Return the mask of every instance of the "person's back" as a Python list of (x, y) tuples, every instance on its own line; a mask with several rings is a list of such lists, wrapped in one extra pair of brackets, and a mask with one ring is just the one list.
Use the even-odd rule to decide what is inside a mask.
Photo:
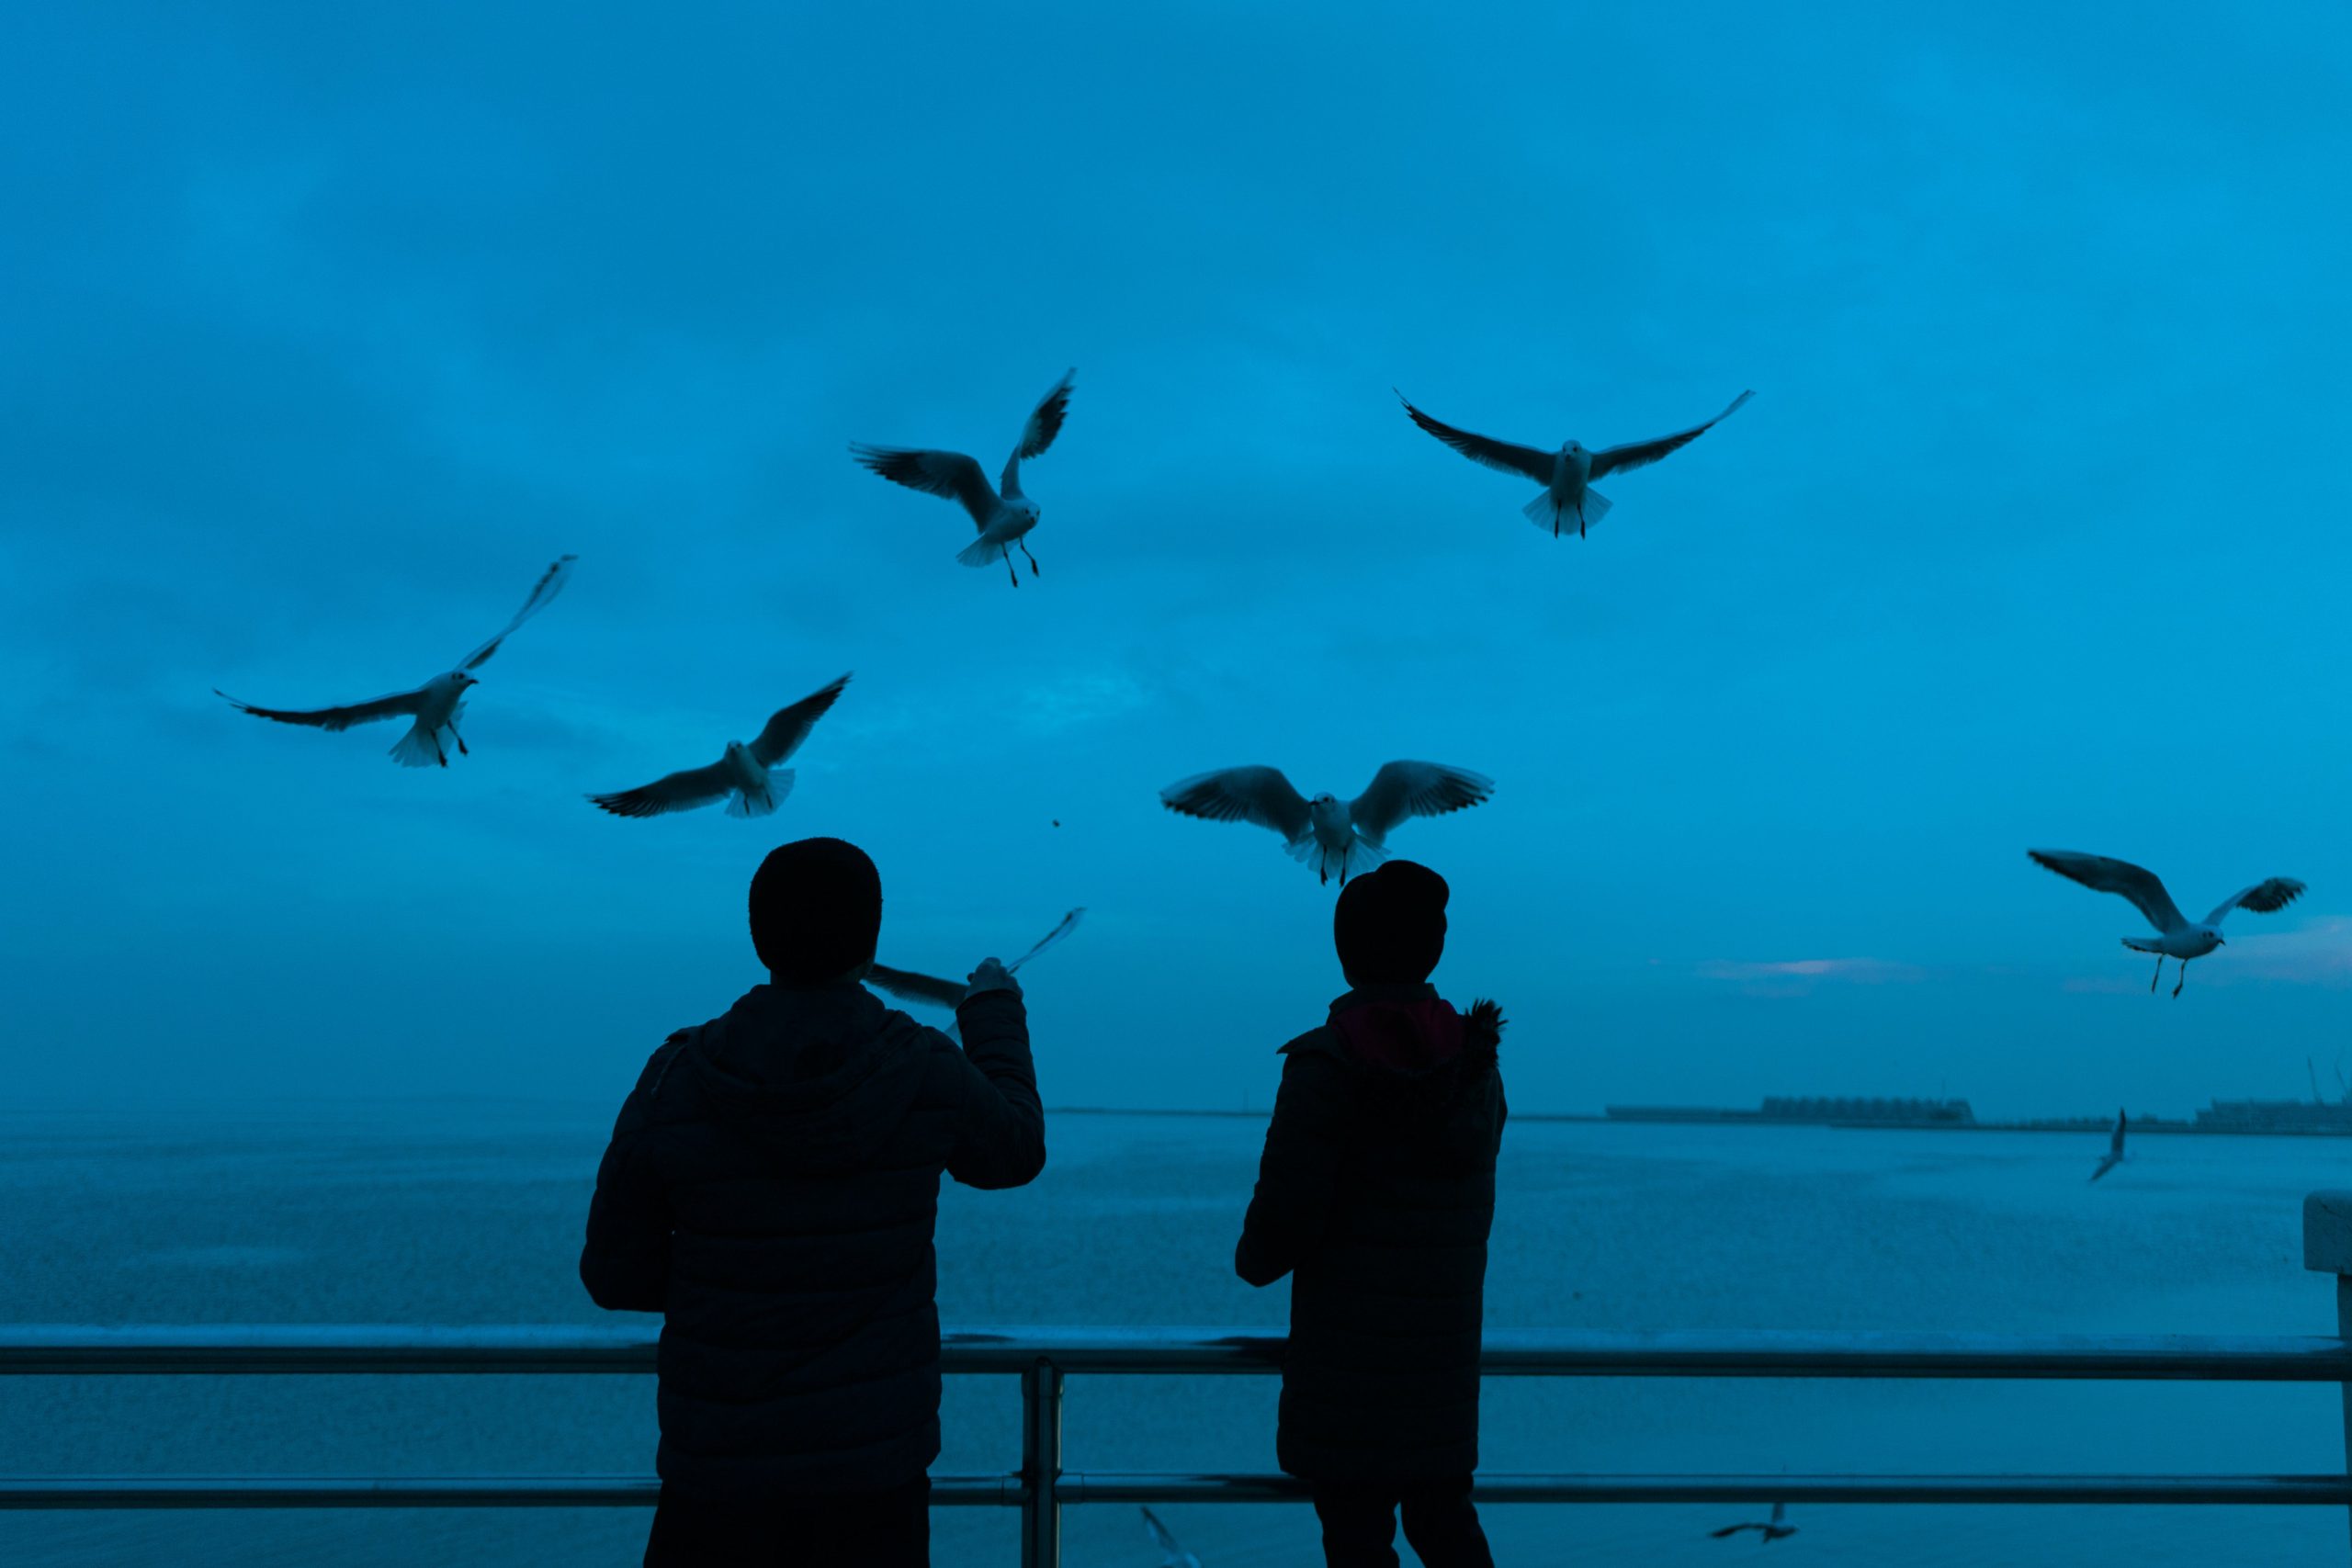
[(592, 1297), (608, 1308), (663, 1312), (659, 1392), (662, 1493), (648, 1562), (848, 1559), (873, 1565), (927, 1561), (927, 1467), (938, 1451), (939, 1350), (933, 1232), (941, 1173), (978, 1187), (1015, 1187), (1035, 1178), (1046, 1154), (1020, 992), (990, 960), (958, 1010), (965, 1047), (888, 1008), (858, 985), (879, 930), (879, 886), (863, 854), (835, 840), (804, 840), (773, 854), (753, 884), (753, 938), (773, 976), (718, 1019), (674, 1035), (654, 1055), (624, 1107), (599, 1173), (580, 1271)]
[(1483, 1287), (1499, 1138), (1506, 1114), (1498, 1059), (1501, 1016), (1492, 1002), (1458, 1014), (1425, 980), (1443, 949), (1445, 884), (1426, 867), (1397, 861), (1350, 884), (1334, 916), (1337, 943), (1351, 990), (1334, 1003), (1328, 1022), (1286, 1044), (1283, 1082), (1235, 1264), (1252, 1285), (1293, 1275), (1290, 1335), (1279, 1416), (1278, 1459), (1284, 1471), (1312, 1482), (1329, 1563), (1394, 1565), (1395, 1517), (1401, 1506), (1407, 1536), (1429, 1568), (1491, 1563), (1468, 1494), (1476, 1462)]

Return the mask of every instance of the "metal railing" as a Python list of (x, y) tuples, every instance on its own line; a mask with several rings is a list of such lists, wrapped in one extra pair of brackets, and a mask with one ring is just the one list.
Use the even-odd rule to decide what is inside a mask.
[[(2304, 1204), (2306, 1268), (2337, 1276), (2338, 1335), (2307, 1337), (1489, 1332), (1482, 1363), (1487, 1376), (2075, 1380), (2335, 1383), (2345, 1386), (2347, 1442), (2352, 1442), (2352, 1193), (2314, 1193)], [(934, 1505), (1019, 1507), (1024, 1565), (1059, 1563), (1061, 1507), (1086, 1503), (1249, 1503), (1302, 1499), (1304, 1484), (1283, 1474), (1072, 1472), (1065, 1468), (1060, 1419), (1066, 1378), (1074, 1375), (1264, 1375), (1279, 1371), (1283, 1337), (1245, 1331), (1021, 1327), (953, 1331), (943, 1337), (943, 1369), (950, 1374), (1016, 1376), (1023, 1391), (1023, 1461), (1017, 1472), (933, 1476)], [(656, 1334), (631, 1324), (556, 1327), (251, 1326), (158, 1327), (0, 1326), (0, 1375), (652, 1373)], [(1792, 1503), (2352, 1505), (2352, 1477), (2337, 1472), (2294, 1475), (1655, 1475), (1481, 1473), (1475, 1495), (1494, 1503), (1711, 1503), (1777, 1498)], [(579, 1475), (405, 1477), (25, 1475), (0, 1477), (0, 1508), (397, 1507), (651, 1506), (659, 1492), (651, 1476)]]

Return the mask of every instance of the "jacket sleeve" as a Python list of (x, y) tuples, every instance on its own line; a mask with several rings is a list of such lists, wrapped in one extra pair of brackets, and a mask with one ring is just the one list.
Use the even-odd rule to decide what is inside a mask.
[(1300, 1052), (1287, 1056), (1261, 1158), (1260, 1174), (1235, 1255), (1235, 1270), (1246, 1282), (1261, 1287), (1271, 1284), (1314, 1254), (1327, 1232), (1344, 1148), (1346, 1120), (1338, 1066), (1317, 1054)]
[(664, 1310), (671, 1261), (673, 1223), (666, 1187), (653, 1159), (648, 1125), (651, 1096), (683, 1041), (674, 1039), (656, 1053), (622, 1108), (598, 1170), (580, 1265), (581, 1278), (594, 1302), (605, 1309), (652, 1312)]
[(968, 997), (956, 1010), (964, 1048), (955, 1066), (964, 1081), (954, 1141), (946, 1165), (947, 1173), (960, 1183), (985, 1190), (1022, 1186), (1035, 1179), (1046, 1165), (1044, 1113), (1036, 1087), (1023, 1003), (1018, 991), (997, 989)]

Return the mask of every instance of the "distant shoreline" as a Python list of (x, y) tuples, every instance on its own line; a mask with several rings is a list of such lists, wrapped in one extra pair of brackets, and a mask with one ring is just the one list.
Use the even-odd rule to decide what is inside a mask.
[[(1600, 1113), (1513, 1111), (1510, 1120), (1521, 1122), (1596, 1124), (1623, 1127), (1699, 1126), (1785, 1129), (1814, 1128), (1845, 1132), (1939, 1132), (1963, 1134), (2053, 1134), (2104, 1136), (2112, 1129), (2112, 1119), (2096, 1118), (1965, 1122), (1928, 1120), (1815, 1121), (1760, 1117), (1752, 1113), (1616, 1116)], [(2130, 1122), (2131, 1134), (2255, 1137), (2352, 1138), (2352, 1128), (2227, 1126), (2200, 1125), (2188, 1121), (2149, 1117)], [(1046, 1114), (1146, 1118), (1268, 1120), (1270, 1109), (1186, 1109), (1073, 1106), (1048, 1108)]]

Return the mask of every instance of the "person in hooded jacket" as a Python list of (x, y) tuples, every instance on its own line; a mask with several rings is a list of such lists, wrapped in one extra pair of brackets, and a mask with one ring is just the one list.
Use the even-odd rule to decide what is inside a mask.
[(941, 1173), (979, 1189), (1021, 1187), (1045, 1165), (1044, 1126), (1019, 987), (993, 958), (976, 969), (957, 1013), (964, 1046), (887, 1007), (858, 983), (875, 955), (882, 908), (880, 877), (865, 853), (838, 839), (809, 839), (777, 848), (758, 869), (749, 894), (752, 942), (770, 976), (716, 1020), (675, 1033), (653, 1055), (622, 1109), (598, 1172), (579, 1270), (590, 1295), (604, 1308), (663, 1314), (658, 1360), (660, 1496), (645, 1563), (855, 1562), (865, 1568), (928, 1563), (928, 1466), (939, 1452), (940, 1348), (933, 1235)]
[(1395, 860), (1347, 884), (1335, 906), (1335, 945), (1350, 990), (1332, 1003), (1327, 1022), (1286, 1043), (1281, 1084), (1235, 1262), (1240, 1278), (1259, 1287), (1292, 1275), (1291, 1322), (1278, 1414), (1277, 1457), (1283, 1471), (1310, 1482), (1330, 1568), (1396, 1568), (1396, 1520), (1427, 1568), (1491, 1568), (1492, 1557), (1470, 1496), (1476, 1460), (1484, 1280), (1505, 1102), (1497, 1058), (1503, 1019), (1488, 1000), (1459, 1014), (1427, 981), (1443, 952), (1448, 886), (1432, 870)]

